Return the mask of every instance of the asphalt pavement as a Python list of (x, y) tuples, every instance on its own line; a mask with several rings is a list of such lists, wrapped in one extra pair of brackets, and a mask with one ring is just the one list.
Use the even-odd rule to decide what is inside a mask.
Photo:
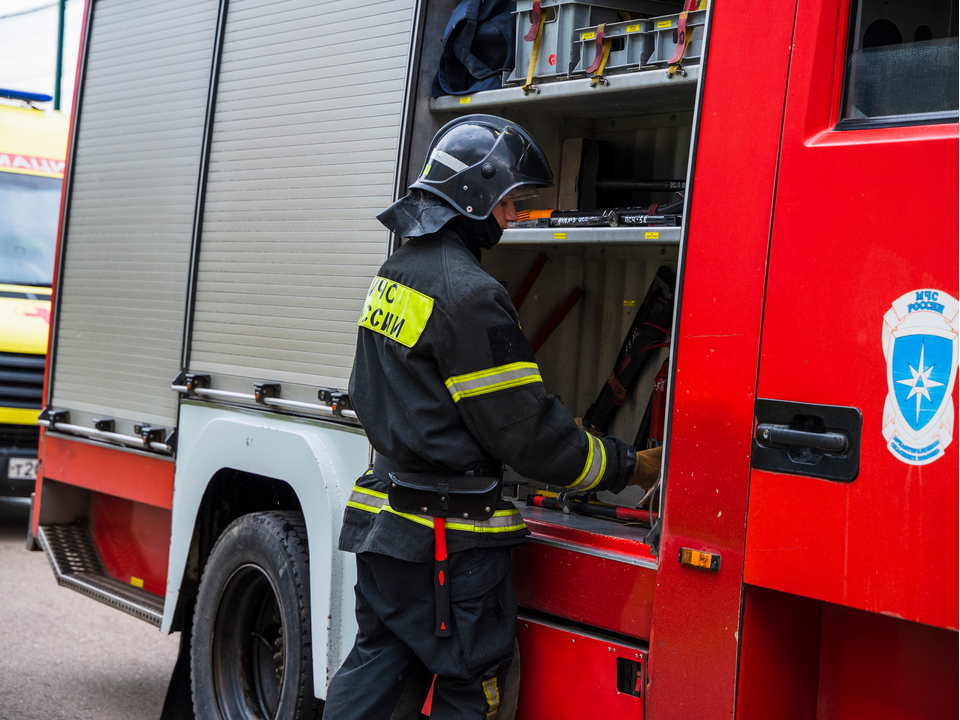
[(26, 516), (0, 511), (0, 720), (158, 720), (178, 651), (179, 635), (163, 636), (156, 627), (70, 590), (58, 586), (44, 553), (25, 550)]

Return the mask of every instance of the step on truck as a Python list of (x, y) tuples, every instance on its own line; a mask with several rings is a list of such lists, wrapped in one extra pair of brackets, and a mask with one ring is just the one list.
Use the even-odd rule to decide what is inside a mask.
[[(504, 484), (533, 534), (514, 554), (522, 675), (517, 714), (522, 718), (927, 718), (955, 716), (958, 701), (957, 484), (958, 226), (957, 0), (891, 4), (876, 0), (626, 2), (635, 12), (610, 16), (610, 3), (517, 2), (517, 67), (498, 88), (434, 98), (432, 88), (453, 0), (156, 0), (87, 0), (61, 219), (31, 538), (47, 552), (59, 583), (183, 637), (178, 673), (192, 668), (199, 717), (292, 717), (292, 707), (319, 701), (354, 640), (354, 560), (336, 549), (341, 517), (354, 481), (373, 457), (347, 391), (363, 298), (381, 262), (399, 243), (374, 218), (417, 177), (429, 141), (442, 125), (464, 113), (492, 113), (521, 123), (546, 151), (557, 177), (482, 263), (513, 295), (547, 389), (581, 418), (608, 383), (620, 402), (607, 431), (629, 442), (663, 446), (661, 480), (652, 494), (561, 496), (508, 470)], [(616, 387), (610, 372), (651, 285), (673, 312), (630, 387)]]

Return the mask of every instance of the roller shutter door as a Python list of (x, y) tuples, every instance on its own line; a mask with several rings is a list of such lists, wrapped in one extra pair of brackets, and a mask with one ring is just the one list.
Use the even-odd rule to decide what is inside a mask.
[(98, 0), (93, 8), (92, 27), (81, 105), (63, 262), (52, 406), (71, 411), (71, 422), (88, 425), (92, 415), (125, 421), (117, 429), (130, 433), (129, 421), (175, 426), (178, 398), (169, 386), (180, 369), (188, 270), (206, 109), (219, 3), (209, 0)]
[(230, 0), (220, 70), (202, 229), (190, 364), (191, 372), (214, 374), (218, 387), (230, 387), (229, 378), (263, 379), (303, 385), (345, 387), (353, 361), (359, 313), (367, 287), (386, 254), (388, 234), (374, 216), (392, 201), (413, 14), (413, 0), (372, 2), (293, 0), (266, 5), (253, 0)]

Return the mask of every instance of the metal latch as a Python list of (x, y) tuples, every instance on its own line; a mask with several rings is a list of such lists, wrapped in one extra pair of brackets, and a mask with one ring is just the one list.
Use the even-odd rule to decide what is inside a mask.
[(200, 374), (181, 372), (174, 380), (172, 384), (174, 390), (185, 393), (189, 396), (197, 396), (197, 389), (206, 389), (210, 388), (211, 382), (211, 376), (208, 374)]
[(318, 392), (318, 399), (331, 407), (335, 416), (342, 417), (343, 410), (353, 410), (348, 393), (333, 389), (320, 389)]
[(40, 413), (38, 417), (38, 425), (52, 428), (58, 423), (68, 424), (70, 420), (70, 415), (68, 410), (56, 410), (45, 407)]
[(184, 383), (187, 388), (188, 395), (195, 395), (198, 388), (208, 389), (211, 385), (211, 376), (208, 374), (199, 374), (187, 373), (184, 377)]
[(157, 426), (153, 426), (146, 424), (134, 424), (134, 432), (144, 440), (145, 445), (149, 447), (153, 443), (158, 443), (165, 444), (166, 432), (166, 428)]
[(263, 382), (254, 384), (254, 399), (258, 404), (267, 405), (266, 400), (279, 398), (281, 391), (281, 384), (277, 383)]

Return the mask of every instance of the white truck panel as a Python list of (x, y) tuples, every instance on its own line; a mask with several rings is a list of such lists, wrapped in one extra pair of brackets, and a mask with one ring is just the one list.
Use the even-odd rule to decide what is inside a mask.
[(224, 467), (285, 481), (295, 491), (304, 513), (309, 543), (312, 632), (315, 689), (319, 697), (324, 697), (327, 685), (350, 649), (350, 640), (356, 633), (353, 586), (357, 575), (354, 558), (336, 549), (344, 510), (355, 479), (366, 470), (369, 446), (361, 431), (320, 421), (293, 418), (252, 411), (219, 407), (197, 402), (184, 402), (181, 406), (179, 451), (176, 462), (169, 563), (162, 632), (170, 632), (199, 508), (210, 479)]

